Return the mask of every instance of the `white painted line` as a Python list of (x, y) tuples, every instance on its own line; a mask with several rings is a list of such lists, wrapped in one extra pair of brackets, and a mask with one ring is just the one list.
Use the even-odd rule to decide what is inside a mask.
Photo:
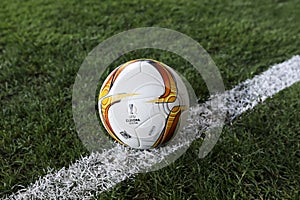
[[(195, 139), (200, 137), (202, 133), (208, 129), (206, 125), (212, 123), (205, 117), (205, 113), (209, 111), (209, 102), (192, 109), (194, 120), (193, 126), (185, 130), (186, 134), (193, 137), (188, 137), (176, 146), (160, 148), (152, 151), (144, 151), (130, 150), (119, 145), (103, 153), (93, 153), (89, 156), (83, 158), (72, 164), (67, 168), (63, 168), (58, 171), (50, 173), (30, 185), (26, 188), (6, 198), (9, 199), (89, 199), (98, 194), (112, 187), (118, 183), (135, 174), (142, 169), (155, 164), (163, 160), (166, 156), (180, 148), (186, 147)], [(221, 111), (227, 114), (230, 121), (247, 110), (251, 109), (259, 103), (297, 82), (300, 81), (300, 56), (294, 56), (293, 58), (280, 64), (275, 65), (265, 72), (255, 77), (240, 84), (231, 90), (220, 95), (216, 98), (226, 99), (226, 103), (220, 106)], [(148, 158), (146, 163), (144, 158)]]

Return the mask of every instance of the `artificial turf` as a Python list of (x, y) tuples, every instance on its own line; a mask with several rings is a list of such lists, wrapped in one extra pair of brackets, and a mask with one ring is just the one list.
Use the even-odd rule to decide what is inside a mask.
[[(188, 35), (197, 41), (206, 49), (220, 69), (226, 89), (230, 89), (242, 81), (266, 70), (271, 65), (288, 59), (293, 55), (300, 54), (300, 2), (296, 0), (290, 1), (244, 1), (240, 0), (230, 1), (213, 0), (197, 1), (170, 0), (141, 2), (136, 0), (114, 1), (54, 1), (30, 0), (26, 1), (4, 0), (0, 4), (0, 98), (1, 102), (0, 123), (0, 197), (17, 191), (47, 173), (47, 168), (59, 169), (68, 165), (88, 153), (77, 136), (72, 115), (71, 101), (72, 87), (77, 72), (86, 55), (97, 45), (114, 34), (133, 28), (151, 26), (170, 28)], [(300, 84), (296, 84), (236, 119), (233, 123), (225, 126), (220, 140), (211, 153), (205, 159), (196, 159), (198, 146), (197, 142), (176, 162), (161, 170), (145, 174), (140, 174), (119, 184), (111, 190), (100, 195), (96, 199), (280, 199), (299, 199), (300, 183), (300, 104)], [(198, 82), (188, 68), (189, 64), (180, 57), (168, 52), (147, 49), (137, 51), (123, 56), (113, 64), (117, 65), (127, 60), (143, 57), (149, 57), (178, 68), (192, 83), (199, 98), (204, 101), (207, 97), (207, 91), (202, 81)]]

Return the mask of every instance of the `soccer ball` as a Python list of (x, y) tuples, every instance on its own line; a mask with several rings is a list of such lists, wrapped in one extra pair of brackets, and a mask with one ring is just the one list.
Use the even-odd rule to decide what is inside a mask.
[(99, 92), (98, 107), (100, 118), (105, 128), (112, 138), (120, 143), (133, 148), (146, 149), (158, 147), (166, 144), (185, 123), (189, 106), (189, 98), (188, 91), (181, 77), (171, 68), (161, 62), (150, 59), (133, 60), (121, 65), (111, 72), (104, 82)]

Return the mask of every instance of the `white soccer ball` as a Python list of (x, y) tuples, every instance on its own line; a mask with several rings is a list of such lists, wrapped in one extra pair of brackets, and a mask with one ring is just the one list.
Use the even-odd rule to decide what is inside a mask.
[(120, 143), (133, 148), (143, 149), (147, 149), (161, 146), (167, 143), (185, 123), (189, 106), (189, 98), (188, 91), (183, 81), (180, 77), (173, 69), (162, 63), (151, 59), (139, 59), (130, 61), (120, 66), (111, 72), (104, 82), (100, 90), (98, 101), (98, 107), (100, 118), (105, 128), (112, 137)]

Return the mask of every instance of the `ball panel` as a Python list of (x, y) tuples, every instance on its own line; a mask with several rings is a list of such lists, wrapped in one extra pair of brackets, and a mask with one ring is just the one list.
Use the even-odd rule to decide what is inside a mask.
[(152, 60), (147, 61), (159, 72), (164, 82), (165, 90), (165, 92), (155, 101), (158, 103), (169, 102), (173, 102), (176, 100), (177, 96), (177, 91), (176, 82), (171, 72), (167, 69), (160, 63)]
[(158, 114), (154, 115), (150, 118), (145, 121), (139, 126), (135, 128), (136, 133), (139, 139), (144, 140), (152, 141), (152, 143), (158, 139), (159, 135), (160, 134), (155, 134), (162, 132), (164, 125), (165, 120), (165, 116), (160, 113), (156, 113)]
[[(138, 75), (141, 71), (141, 63), (136, 61), (128, 64), (126, 63), (122, 65), (121, 65), (115, 74), (113, 80), (114, 83), (116, 84), (121, 81), (123, 83), (130, 79), (134, 77), (137, 77), (137, 73)], [(117, 81), (118, 80), (120, 81)]]
[(100, 118), (104, 126), (110, 135), (117, 141), (122, 144), (124, 144), (116, 135), (112, 126), (111, 127), (111, 122), (109, 118), (109, 108), (110, 108), (112, 104), (111, 105), (111, 100), (107, 98), (109, 100), (105, 101), (105, 104), (99, 103), (97, 104), (100, 105), (99, 111), (101, 108)]
[(144, 73), (140, 72), (141, 73), (136, 73), (129, 79), (124, 80), (115, 82), (114, 85), (109, 93), (109, 95), (119, 94), (124, 93), (133, 93), (137, 95), (139, 95), (134, 97), (136, 99), (149, 97), (153, 97), (153, 99), (158, 96), (164, 92), (164, 88), (160, 83), (159, 81)]
[(186, 105), (188, 108), (190, 104), (189, 100), (189, 96), (187, 88), (185, 84), (182, 79), (176, 71), (168, 66), (164, 65), (165, 67), (171, 71), (176, 81), (177, 93), (178, 94), (176, 95), (181, 96), (176, 99), (178, 100), (180, 105)]
[(147, 149), (151, 148), (154, 144), (155, 141), (159, 138), (160, 134), (156, 134), (162, 132), (164, 126), (165, 118), (166, 117), (161, 114), (157, 114), (143, 123), (142, 125), (135, 129), (140, 143), (140, 149)]
[(99, 95), (98, 100), (108, 94), (112, 84), (112, 82), (114, 75), (118, 69), (119, 68), (117, 68), (113, 70), (108, 76), (105, 80), (100, 90), (100, 91)]
[[(137, 80), (134, 87), (136, 88), (132, 90), (134, 93), (138, 94), (138, 96), (131, 98), (133, 100), (143, 98), (143, 99), (148, 98), (150, 99), (148, 103), (155, 102), (158, 96), (164, 92), (164, 87), (160, 84), (153, 80), (150, 76), (143, 74), (142, 73), (141, 77), (143, 80), (144, 81), (140, 83), (142, 84), (136, 84), (138, 82)], [(145, 103), (147, 103), (146, 101)]]
[(175, 106), (171, 111), (166, 121), (165, 126), (162, 133), (158, 139), (154, 144), (153, 147), (157, 147), (166, 143), (174, 136), (179, 125), (180, 117), (181, 113), (184, 108), (183, 108), (180, 106)]
[[(129, 61), (119, 67), (118, 68), (113, 77), (113, 82), (115, 82), (117, 78), (118, 78), (121, 73), (122, 71), (123, 73), (124, 75), (124, 72), (123, 72), (126, 68), (126, 70), (134, 71), (132, 70), (139, 70), (140, 72), (140, 62), (139, 64), (138, 60), (131, 60), (133, 61)], [(121, 78), (120, 78), (121, 80), (123, 79)], [(129, 66), (131, 67), (128, 67)]]
[(144, 60), (145, 61), (141, 61), (141, 72), (146, 74), (156, 80), (157, 80), (157, 81), (160, 85), (164, 85), (164, 82), (161, 75), (158, 70), (153, 67), (153, 65), (151, 65), (148, 61)]
[(126, 126), (128, 127), (122, 127), (118, 122), (118, 120), (115, 115), (111, 114), (113, 113), (111, 111), (109, 114), (109, 119), (111, 123), (111, 126), (114, 131), (115, 134), (122, 142), (123, 143), (129, 146), (134, 148), (138, 148), (140, 145), (140, 143), (135, 131), (132, 127)]

